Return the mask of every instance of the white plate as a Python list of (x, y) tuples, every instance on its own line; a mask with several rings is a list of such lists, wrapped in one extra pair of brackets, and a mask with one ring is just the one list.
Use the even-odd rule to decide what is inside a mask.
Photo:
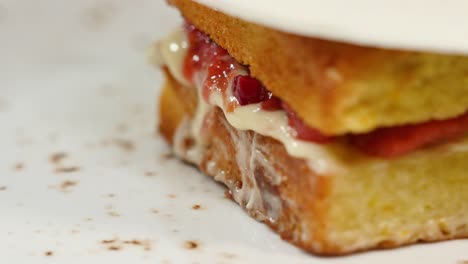
[[(400, 262), (453, 263), (467, 258), (468, 241), (457, 241), (408, 247), (389, 251), (377, 251), (341, 258), (319, 258), (311, 256), (282, 241), (265, 226), (252, 220), (234, 203), (224, 198), (224, 188), (190, 167), (167, 157), (168, 149), (162, 139), (154, 135), (155, 119), (155, 98), (162, 81), (160, 74), (145, 62), (145, 48), (153, 40), (161, 37), (180, 22), (176, 12), (166, 7), (164, 1), (152, 0), (63, 1), (59, 0), (3, 0), (0, 4), (0, 185), (0, 263), (286, 263), (396, 263)], [(50, 161), (52, 154), (65, 152), (68, 156), (59, 162)], [(199, 245), (196, 249), (186, 248), (189, 240)], [(131, 240), (140, 241), (142, 245), (131, 244)], [(200, 210), (191, 209), (195, 205), (201, 205)], [(59, 172), (75, 168), (75, 172)]]
[(394, 0), (389, 1), (367, 0), (289, 0), (285, 1), (255, 0), (195, 0), (224, 12), (255, 22), (302, 35), (312, 36), (367, 45), (402, 49), (434, 51), (447, 53), (468, 54), (468, 0)]

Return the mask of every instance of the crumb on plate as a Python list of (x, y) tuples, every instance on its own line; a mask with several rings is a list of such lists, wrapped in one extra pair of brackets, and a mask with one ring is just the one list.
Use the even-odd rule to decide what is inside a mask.
[(192, 249), (197, 249), (199, 246), (198, 242), (190, 240), (189, 241), (185, 241), (184, 246), (187, 249), (194, 250)]

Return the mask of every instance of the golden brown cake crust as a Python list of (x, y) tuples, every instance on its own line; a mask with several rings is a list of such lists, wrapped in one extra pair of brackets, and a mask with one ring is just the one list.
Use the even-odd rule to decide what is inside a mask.
[(249, 66), (252, 75), (260, 80), (274, 93), (290, 105), (306, 123), (328, 134), (361, 133), (370, 131), (378, 127), (422, 122), (432, 119), (442, 119), (458, 115), (468, 110), (468, 57), (443, 55), (371, 48), (293, 35), (243, 21), (205, 7), (190, 0), (168, 0), (171, 4), (175, 5), (188, 20), (206, 33), (240, 62)]
[[(290, 241), (302, 248), (319, 254), (332, 255), (337, 255), (345, 253), (344, 249), (327, 246), (323, 233), (325, 229), (326, 199), (329, 182), (329, 178), (315, 175), (303, 160), (293, 158), (288, 155), (282, 144), (271, 138), (262, 136), (257, 134), (257, 142), (265, 146), (268, 150), (268, 159), (275, 160), (275, 168), (288, 179), (281, 184), (274, 184), (263, 168), (258, 168), (255, 173), (255, 179), (263, 190), (267, 190), (274, 195), (279, 197), (282, 204), (281, 212), (275, 221), (264, 219), (265, 223), (280, 234), (283, 239)], [(233, 182), (234, 187), (249, 183), (242, 182), (242, 177), (235, 159), (235, 144), (225, 127), (227, 123), (221, 110), (216, 108), (206, 120), (211, 120), (204, 130), (213, 141), (205, 152), (202, 164), (195, 164), (204, 172), (213, 177), (216, 176), (208, 171), (208, 161), (216, 163), (219, 170), (226, 171), (227, 181)], [(194, 115), (180, 103), (191, 99), (184, 97), (186, 88), (177, 83), (171, 76), (166, 73), (167, 81), (162, 93), (160, 101), (160, 120), (159, 130), (166, 140), (172, 144), (176, 129), (185, 117)], [(303, 236), (307, 236), (317, 244), (321, 245), (319, 251), (313, 245), (301, 240)], [(307, 234), (301, 227), (301, 222), (306, 222), (311, 228)], [(221, 152), (217, 145), (221, 144), (226, 146), (227, 152)], [(255, 133), (250, 131), (246, 132), (238, 131), (238, 133), (246, 133), (251, 138)], [(251, 211), (249, 215), (256, 217), (257, 212)], [(294, 201), (294, 205), (288, 205), (287, 200)], [(245, 208), (245, 204), (241, 205)]]
[[(290, 156), (281, 143), (271, 138), (260, 135), (250, 131), (238, 131), (229, 126), (221, 110), (216, 108), (209, 113), (208, 121), (203, 129), (210, 140), (201, 162), (195, 165), (204, 172), (216, 179), (217, 175), (213, 170), (213, 163), (219, 171), (225, 172), (225, 183), (232, 193), (243, 184), (251, 184), (250, 180), (244, 182), (236, 158), (236, 146), (242, 143), (233, 140), (232, 134), (245, 136), (250, 140), (254, 137), (264, 156), (281, 176), (281, 182), (277, 183), (264, 166), (257, 166), (253, 171), (254, 179), (266, 201), (269, 195), (273, 195), (281, 205), (280, 210), (274, 214), (270, 211), (272, 206), (264, 203), (264, 211), (260, 212), (246, 209), (246, 204), (241, 202), (241, 206), (245, 208), (251, 216), (259, 218), (257, 214), (272, 215), (276, 217), (267, 217), (262, 220), (285, 239), (308, 251), (321, 255), (342, 255), (368, 249), (376, 249), (391, 248), (413, 243), (419, 241), (436, 241), (468, 236), (468, 229), (465, 224), (455, 233), (448, 232), (441, 230), (439, 235), (432, 234), (426, 237), (419, 234), (404, 240), (396, 240), (397, 235), (390, 234), (395, 240), (389, 238), (364, 246), (347, 245), (333, 240), (329, 235), (333, 228), (329, 226), (330, 220), (329, 211), (332, 206), (341, 206), (336, 204), (331, 204), (329, 199), (336, 179), (335, 175), (321, 176), (316, 175), (307, 165), (305, 161)], [(187, 93), (188, 88), (180, 85), (166, 72), (167, 81), (161, 96), (160, 111), (160, 133), (174, 146), (174, 138), (178, 128), (185, 118), (193, 116), (194, 109), (186, 107), (185, 102), (198, 99), (189, 97), (191, 93)], [(190, 145), (192, 141), (188, 140), (184, 144)]]

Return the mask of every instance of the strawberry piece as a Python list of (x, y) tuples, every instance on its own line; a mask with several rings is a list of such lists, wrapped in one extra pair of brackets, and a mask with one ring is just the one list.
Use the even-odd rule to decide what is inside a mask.
[(263, 85), (257, 80), (249, 76), (238, 75), (234, 78), (233, 83), (232, 93), (241, 106), (245, 105), (257, 103), (261, 102), (269, 98), (269, 93)]
[(384, 158), (392, 158), (400, 156), (415, 150), (441, 141), (453, 139), (465, 135), (468, 131), (468, 113), (452, 119), (431, 121), (419, 124), (385, 128), (381, 128), (366, 134), (350, 136), (350, 142), (362, 151), (368, 154)]

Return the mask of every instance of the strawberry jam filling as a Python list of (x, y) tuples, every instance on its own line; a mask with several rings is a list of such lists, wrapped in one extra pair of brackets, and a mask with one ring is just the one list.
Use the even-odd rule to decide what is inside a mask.
[(239, 75), (234, 78), (232, 88), (232, 92), (238, 103), (242, 106), (250, 104), (259, 103), (263, 102), (267, 99), (272, 97), (272, 93), (267, 90), (259, 81), (249, 76), (245, 76)]
[(381, 128), (366, 134), (356, 135), (350, 135), (350, 142), (362, 151), (371, 155), (387, 158), (397, 157), (425, 146), (461, 137), (467, 134), (468, 130), (468, 113), (452, 119), (431, 121), (419, 124), (399, 126), (395, 127)]
[(464, 136), (468, 133), (468, 113), (453, 119), (428, 121), (420, 124), (407, 125), (384, 128), (380, 128), (365, 134), (353, 134), (338, 136), (332, 136), (326, 135), (304, 123), (292, 108), (275, 96), (258, 80), (250, 76), (247, 67), (237, 62), (226, 50), (219, 46), (206, 35), (191, 24), (186, 23), (185, 27), (187, 34), (189, 45), (188, 53), (185, 59), (183, 72), (186, 79), (193, 84), (201, 81), (202, 85), (201, 93), (203, 100), (209, 103), (211, 94), (215, 91), (222, 95), (224, 105), (228, 112), (232, 112), (238, 107), (254, 104), (259, 104), (262, 111), (282, 111), (286, 113), (291, 133), (297, 139), (320, 144), (325, 144), (341, 138), (363, 152), (373, 156), (384, 158), (392, 158), (400, 156), (421, 148), (430, 145)]

